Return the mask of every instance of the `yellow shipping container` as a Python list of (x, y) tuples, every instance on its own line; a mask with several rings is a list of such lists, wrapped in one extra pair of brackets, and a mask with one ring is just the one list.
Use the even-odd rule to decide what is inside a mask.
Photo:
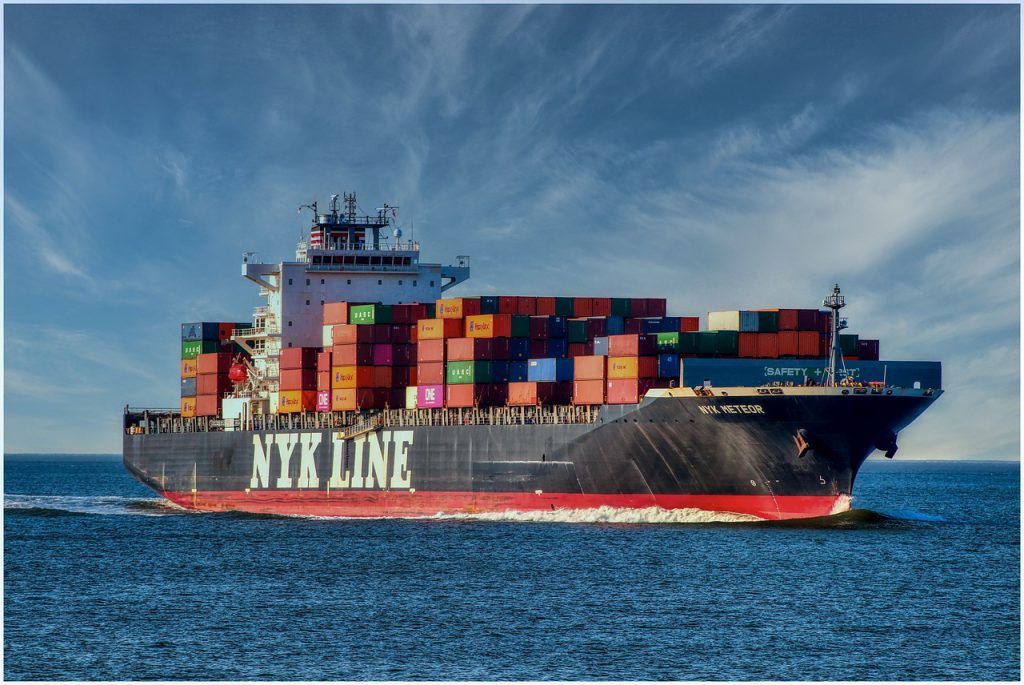
[(464, 313), (463, 298), (453, 298), (449, 299), (436, 299), (436, 316), (443, 319), (458, 319), (463, 318)]
[(196, 397), (182, 397), (180, 402), (181, 414), (183, 418), (195, 417), (196, 401)]
[(332, 367), (331, 384), (331, 389), (344, 389), (362, 387), (374, 387), (374, 371), (375, 367), (369, 366), (338, 366)]
[(185, 359), (181, 361), (181, 377), (186, 378), (197, 377), (197, 359)]
[(315, 411), (316, 407), (316, 391), (290, 390), (286, 391), (279, 391), (278, 396), (278, 413), (295, 413), (305, 411)]
[(444, 331), (443, 322), (441, 319), (421, 319), (417, 321), (417, 340), (424, 340), (442, 339)]
[(607, 379), (633, 379), (638, 377), (638, 357), (608, 357), (607, 364)]
[(331, 394), (332, 398), (331, 407), (332, 411), (347, 411), (356, 409), (356, 398), (357, 394), (355, 388), (346, 388), (344, 389), (333, 389)]

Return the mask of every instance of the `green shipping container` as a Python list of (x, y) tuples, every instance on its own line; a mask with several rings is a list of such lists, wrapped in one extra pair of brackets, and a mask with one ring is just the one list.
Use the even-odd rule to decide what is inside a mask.
[(426, 318), (436, 318), (436, 302), (431, 302), (426, 304), (427, 312)]
[(716, 353), (718, 331), (700, 331), (698, 341), (698, 354), (712, 355)]
[(767, 332), (778, 332), (778, 311), (760, 311), (756, 312), (758, 323), (757, 331), (762, 333)]
[(562, 316), (573, 316), (574, 312), (574, 298), (570, 297), (555, 297), (555, 315)]
[(691, 331), (689, 332), (684, 332), (680, 334), (680, 353), (685, 354), (697, 354), (699, 351), (699, 347), (700, 333)]
[(611, 298), (611, 314), (615, 316), (629, 317), (630, 313), (630, 298)]
[(738, 354), (738, 341), (739, 331), (718, 331), (716, 338), (716, 354), (734, 356)]
[(585, 343), (588, 339), (588, 322), (585, 320), (568, 320), (567, 337), (569, 343)]
[(352, 324), (364, 325), (373, 324), (388, 324), (392, 323), (392, 317), (391, 306), (379, 304), (370, 304), (368, 305), (358, 305), (350, 307), (349, 314), (349, 322)]
[(859, 352), (859, 335), (853, 334), (840, 334), (840, 346), (843, 356), (858, 356)]
[(666, 352), (677, 353), (681, 351), (681, 341), (679, 332), (671, 332), (667, 333), (656, 333), (656, 344), (658, 352)]
[(219, 341), (206, 340), (208, 341), (184, 341), (181, 343), (182, 359), (194, 359), (200, 354), (216, 352), (220, 351), (220, 345)]
[(447, 384), (461, 384), (490, 383), (492, 379), (491, 367), (491, 363), (486, 361), (460, 361), (456, 362), (447, 362), (446, 379)]
[(517, 338), (528, 338), (530, 335), (530, 317), (527, 315), (511, 315), (511, 330), (510, 337)]

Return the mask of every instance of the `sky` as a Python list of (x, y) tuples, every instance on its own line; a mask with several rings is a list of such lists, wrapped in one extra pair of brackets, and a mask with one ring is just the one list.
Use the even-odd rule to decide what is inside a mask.
[(450, 293), (668, 297), (670, 315), (703, 315), (712, 310), (818, 306), (835, 281), (843, 287), (851, 332), (880, 340), (883, 359), (942, 361), (946, 394), (901, 436), (901, 458), (1020, 458), (1020, 9), (1016, 6), (544, 6), (146, 6), (4, 5), (4, 452), (118, 453), (123, 406), (177, 406), (180, 321), (249, 319), (258, 289), (240, 276), (241, 253), (254, 250), (266, 262), (291, 258), (306, 221), (297, 206), (355, 190), (363, 208), (399, 205), (399, 222), (421, 242), (423, 261), (450, 263), (456, 254), (472, 256), (473, 278)]

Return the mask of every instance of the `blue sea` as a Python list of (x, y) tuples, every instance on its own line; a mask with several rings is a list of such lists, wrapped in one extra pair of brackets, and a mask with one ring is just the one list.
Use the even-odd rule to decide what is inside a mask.
[(794, 523), (754, 523), (694, 512), (665, 516), (605, 511), (538, 521), (517, 517), (356, 520), (190, 513), (169, 506), (128, 476), (116, 457), (4, 457), (4, 678), (13, 679), (415, 680), (691, 680), (1020, 680), (1020, 471), (1017, 463), (868, 461), (858, 479), (853, 512), (823, 520)]

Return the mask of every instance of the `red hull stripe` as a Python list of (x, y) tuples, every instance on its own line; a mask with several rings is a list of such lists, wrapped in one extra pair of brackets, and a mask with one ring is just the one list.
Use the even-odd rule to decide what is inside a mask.
[(616, 508), (634, 508), (695, 509), (751, 515), (772, 520), (825, 516), (849, 509), (849, 498), (842, 495), (819, 496), (717, 495), (621, 495), (554, 493), (506, 493), (394, 491), (333, 491), (266, 490), (245, 492), (232, 491), (164, 492), (165, 497), (184, 508), (208, 511), (238, 511), (267, 514), (357, 517), (394, 517), (429, 516), (441, 513), (462, 514), (563, 509), (592, 509), (604, 506)]

